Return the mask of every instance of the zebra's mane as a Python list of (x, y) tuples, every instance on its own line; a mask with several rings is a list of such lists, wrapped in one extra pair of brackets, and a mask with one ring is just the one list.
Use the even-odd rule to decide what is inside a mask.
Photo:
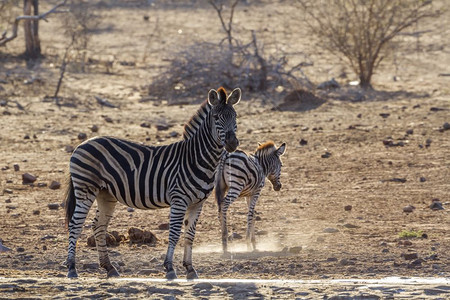
[(276, 148), (276, 147), (273, 141), (268, 141), (264, 143), (259, 145), (257, 149), (256, 148), (257, 153), (258, 151), (269, 150), (271, 148)]
[[(183, 137), (184, 140), (187, 140), (193, 136), (201, 126), (207, 115), (212, 108), (213, 107), (209, 104), (208, 100), (205, 100), (197, 111), (184, 126)], [(222, 87), (220, 87), (217, 91), (217, 92), (222, 99), (227, 99), (227, 95), (226, 90)]]
[(208, 102), (209, 101), (205, 100), (197, 111), (184, 126), (183, 137), (184, 140), (187, 140), (193, 136), (197, 131), (198, 130), (208, 114), (212, 107)]

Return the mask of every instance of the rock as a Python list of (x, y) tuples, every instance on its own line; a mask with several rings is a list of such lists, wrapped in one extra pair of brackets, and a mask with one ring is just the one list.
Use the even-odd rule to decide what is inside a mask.
[(159, 124), (155, 124), (157, 125), (155, 126), (158, 131), (164, 131), (169, 129), (170, 127), (169, 125), (162, 123), (157, 123)]
[(107, 116), (104, 116), (104, 118), (105, 122), (109, 123), (113, 123), (113, 119)]
[(82, 132), (80, 133), (79, 133), (77, 137), (78, 139), (83, 141), (84, 140), (87, 138), (87, 134)]
[(169, 230), (169, 223), (163, 223), (159, 225), (158, 228), (160, 230)]
[(33, 210), (33, 215), (40, 215), (40, 210)]
[(17, 247), (16, 250), (17, 252), (21, 253), (25, 252), (25, 249), (22, 247)]
[(404, 178), (392, 178), (390, 179), (386, 179), (380, 181), (382, 182), (392, 182), (405, 183), (407, 180)]
[(338, 82), (333, 78), (331, 80), (320, 83), (317, 87), (317, 89), (328, 90), (333, 89), (340, 88), (340, 86)]
[(443, 124), (443, 130), (450, 130), (450, 123), (446, 122)]
[(13, 192), (13, 190), (6, 188), (2, 191), (7, 194), (12, 194)]
[(413, 129), (408, 129), (406, 132), (406, 134), (411, 135), (414, 133)]
[(426, 180), (426, 178), (424, 177), (420, 177), (419, 181), (421, 182), (425, 182)]
[(3, 245), (3, 242), (0, 238), (0, 253), (5, 252), (13, 251), (11, 249)]
[(351, 211), (352, 209), (352, 205), (346, 205), (345, 207), (344, 205), (344, 210), (347, 211)]
[(18, 164), (14, 164), (13, 166), (14, 170), (14, 171), (18, 172), (16, 171), (20, 171), (20, 166)]
[(70, 145), (66, 145), (64, 148), (64, 151), (68, 153), (72, 153), (74, 151), (74, 147)]
[(391, 115), (388, 113), (380, 113), (379, 115), (383, 118), (387, 118)]
[(94, 124), (94, 125), (91, 126), (90, 129), (92, 132), (98, 132), (99, 131), (99, 127), (98, 126)]
[(238, 240), (243, 238), (242, 235), (238, 234), (240, 233), (233, 232), (228, 238), (228, 240), (232, 241), (233, 240)]
[(51, 210), (58, 210), (60, 206), (58, 203), (50, 203), (49, 205), (48, 203), (48, 208)]
[(329, 158), (332, 154), (331, 153), (327, 151), (327, 152), (324, 153), (326, 154), (322, 154), (321, 157), (324, 158)]
[(308, 144), (308, 141), (302, 138), (299, 143), (301, 146), (304, 146)]
[(47, 187), (47, 183), (39, 183), (36, 185), (40, 188)]
[(147, 128), (151, 128), (151, 124), (148, 122), (144, 122), (140, 124), (140, 127)]
[(431, 204), (430, 207), (429, 205), (430, 209), (435, 210), (443, 210), (444, 208), (442, 204), (439, 199), (435, 198), (436, 199), (433, 199)]
[(342, 226), (349, 229), (354, 229), (359, 228), (361, 227), (353, 224), (347, 223)]
[(355, 265), (355, 262), (352, 261), (344, 258), (343, 260), (342, 258), (339, 262), (340, 265), (344, 266), (351, 265)]
[(339, 232), (339, 230), (335, 228), (327, 227), (329, 228), (324, 228), (323, 231), (325, 233), (335, 233)]
[(213, 286), (211, 283), (207, 282), (202, 282), (195, 284), (193, 287), (193, 289), (200, 290), (210, 290), (214, 287)]
[(414, 252), (415, 253), (402, 253), (401, 256), (406, 260), (411, 260), (416, 259), (418, 258), (418, 254)]
[(403, 212), (408, 213), (410, 213), (414, 211), (415, 207), (411, 205), (408, 205), (403, 208)]
[(430, 147), (430, 146), (432, 142), (432, 140), (428, 138), (426, 141), (425, 147), (427, 148)]
[(144, 231), (138, 228), (132, 227), (128, 229), (129, 238), (130, 242), (135, 243), (144, 244), (148, 244), (152, 246), (155, 246), (158, 240), (157, 238), (152, 232), (148, 231)]
[(52, 181), (49, 186), (49, 189), (53, 190), (60, 189), (61, 185), (60, 182), (56, 181)]
[(181, 135), (177, 132), (175, 131), (171, 131), (173, 132), (170, 132), (168, 136), (172, 138), (174, 138), (179, 136)]
[(131, 207), (127, 207), (127, 212), (131, 212), (130, 213), (135, 211), (135, 209)]
[(33, 183), (38, 179), (35, 176), (29, 173), (26, 173), (22, 174), (22, 184), (29, 184)]

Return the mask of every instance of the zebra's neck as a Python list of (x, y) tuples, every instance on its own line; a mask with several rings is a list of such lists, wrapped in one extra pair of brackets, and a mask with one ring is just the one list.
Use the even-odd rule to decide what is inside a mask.
[(259, 155), (255, 154), (252, 156), (256, 159), (255, 160), (262, 171), (265, 177), (267, 177), (268, 173), (268, 167), (264, 159), (265, 158)]

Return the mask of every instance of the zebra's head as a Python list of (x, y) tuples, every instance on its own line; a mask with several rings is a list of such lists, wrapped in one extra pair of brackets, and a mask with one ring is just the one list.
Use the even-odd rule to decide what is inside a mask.
[(260, 163), (266, 176), (272, 184), (274, 190), (279, 191), (282, 186), (280, 178), (281, 174), (281, 170), (282, 164), (281, 157), (285, 152), (286, 148), (286, 144), (284, 142), (278, 149), (274, 143), (269, 141), (263, 144), (260, 144), (254, 156), (258, 157)]
[(241, 98), (241, 92), (240, 88), (234, 89), (228, 96), (224, 88), (219, 88), (218, 91), (211, 89), (208, 95), (208, 101), (212, 108), (210, 112), (214, 124), (216, 137), (219, 143), (224, 147), (227, 152), (234, 152), (239, 145), (239, 141), (236, 136), (236, 131), (237, 127), (236, 122), (236, 112), (233, 106), (239, 102)]

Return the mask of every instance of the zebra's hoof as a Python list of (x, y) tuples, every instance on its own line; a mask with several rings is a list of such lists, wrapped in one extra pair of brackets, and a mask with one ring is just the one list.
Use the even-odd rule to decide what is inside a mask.
[(69, 269), (67, 276), (69, 278), (78, 278), (78, 275), (76, 269)]
[(187, 273), (186, 278), (188, 280), (198, 279), (199, 278), (197, 273), (195, 269), (193, 269)]
[(117, 270), (114, 267), (107, 272), (107, 277), (109, 278), (120, 277), (120, 275)]
[(175, 270), (170, 270), (172, 271), (168, 271), (166, 274), (166, 279), (168, 280), (172, 280), (177, 279), (177, 276)]

